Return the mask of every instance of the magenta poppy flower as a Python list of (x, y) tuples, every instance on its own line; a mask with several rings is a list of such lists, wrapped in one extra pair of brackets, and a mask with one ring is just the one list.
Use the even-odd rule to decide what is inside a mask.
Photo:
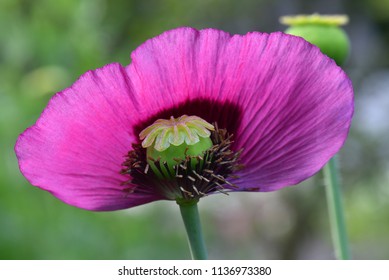
[[(197, 30), (190, 28), (179, 28), (164, 33), (145, 42), (133, 52), (131, 64), (125, 67), (116, 63), (85, 73), (70, 87), (56, 94), (35, 124), (19, 136), (15, 149), (21, 171), (31, 184), (47, 191), (70, 205), (94, 211), (124, 209), (162, 199), (193, 199), (217, 192), (244, 191), (268, 192), (296, 184), (316, 173), (343, 146), (350, 127), (353, 110), (353, 92), (350, 80), (334, 61), (321, 53), (318, 48), (300, 38), (278, 32), (269, 34), (255, 32), (244, 35), (233, 35), (213, 29)], [(188, 155), (173, 168), (153, 157), (151, 165), (146, 147), (154, 144), (161, 150), (166, 146), (185, 143), (191, 139), (195, 142), (209, 136), (212, 144), (197, 156)], [(174, 121), (170, 131), (153, 125), (157, 120), (169, 128), (169, 119)], [(178, 120), (185, 119), (184, 125)]]

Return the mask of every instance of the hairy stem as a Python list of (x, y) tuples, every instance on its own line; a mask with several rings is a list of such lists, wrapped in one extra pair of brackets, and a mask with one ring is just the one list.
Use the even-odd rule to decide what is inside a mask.
[(197, 205), (197, 201), (190, 202), (186, 202), (182, 203), (178, 202), (180, 209), (181, 215), (183, 219), (185, 226), (188, 238), (192, 259), (197, 260), (203, 260), (207, 259), (207, 252), (205, 244), (202, 233), (200, 219), (198, 210)]

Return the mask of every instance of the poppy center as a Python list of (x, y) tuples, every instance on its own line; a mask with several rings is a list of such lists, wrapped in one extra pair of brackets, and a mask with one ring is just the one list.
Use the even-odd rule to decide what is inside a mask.
[[(140, 140), (143, 140), (142, 147), (146, 149), (146, 153), (147, 161), (151, 168), (158, 177), (173, 178), (175, 174), (173, 167), (183, 160), (188, 156), (201, 156), (205, 151), (213, 146), (212, 140), (210, 139), (211, 133), (215, 127), (197, 116), (190, 116), (184, 115), (178, 118), (171, 117), (169, 120), (160, 119), (139, 133)], [(165, 164), (158, 169), (155, 163), (157, 160)], [(195, 168), (196, 162), (192, 161), (192, 167)]]
[(199, 117), (184, 115), (178, 118), (171, 117), (169, 120), (159, 119), (149, 126), (142, 130), (139, 136), (142, 143), (133, 145), (133, 149), (127, 154), (127, 159), (123, 164), (124, 168), (121, 173), (130, 175), (131, 179), (123, 184), (130, 185), (125, 190), (130, 193), (134, 192), (158, 195), (163, 199), (175, 200), (180, 202), (190, 200), (196, 200), (206, 195), (217, 191), (225, 193), (232, 189), (238, 188), (228, 180), (233, 177), (233, 173), (243, 167), (238, 163), (240, 152), (231, 151), (232, 137), (225, 129), (219, 129), (216, 123), (212, 125)]

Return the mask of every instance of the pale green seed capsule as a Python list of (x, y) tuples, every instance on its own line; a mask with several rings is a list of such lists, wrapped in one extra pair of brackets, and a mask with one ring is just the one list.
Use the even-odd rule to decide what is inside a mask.
[(348, 57), (350, 49), (350, 43), (347, 34), (340, 26), (346, 24), (348, 21), (348, 17), (343, 15), (330, 15), (326, 16), (315, 14), (311, 15), (285, 16), (279, 20), (284, 24), (291, 26), (285, 30), (285, 33), (301, 37), (313, 44), (319, 47), (322, 52), (331, 58), (335, 60), (338, 65), (342, 65)]
[[(146, 151), (147, 161), (154, 173), (161, 178), (172, 178), (175, 173), (174, 166), (178, 164), (188, 156), (193, 157), (191, 161), (191, 168), (195, 169), (197, 164), (201, 165), (201, 155), (213, 146), (212, 140), (210, 139), (211, 133), (215, 127), (197, 116), (190, 116), (184, 115), (178, 118), (172, 117), (168, 120), (159, 119), (141, 132), (139, 136), (142, 141), (142, 147), (147, 149)], [(162, 167), (158, 168), (155, 164), (156, 159), (160, 161)], [(168, 169), (164, 168), (164, 162), (166, 162)], [(199, 156), (200, 158), (195, 158)]]

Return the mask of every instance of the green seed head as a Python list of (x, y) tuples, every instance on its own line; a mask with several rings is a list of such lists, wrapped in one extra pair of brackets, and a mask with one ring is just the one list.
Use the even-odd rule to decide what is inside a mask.
[(284, 24), (291, 26), (285, 30), (285, 33), (301, 37), (320, 48), (323, 53), (335, 60), (338, 65), (342, 65), (348, 56), (350, 48), (349, 38), (343, 29), (339, 27), (348, 23), (348, 17), (344, 15), (330, 15), (326, 16), (315, 14), (312, 15), (284, 16), (279, 20)]
[[(147, 161), (154, 173), (161, 178), (171, 178), (175, 174), (173, 166), (177, 164), (188, 156), (195, 157), (200, 156), (207, 150), (213, 146), (210, 136), (212, 131), (214, 130), (214, 126), (202, 119), (196, 116), (190, 116), (184, 115), (178, 118), (171, 117), (169, 120), (159, 119), (141, 132), (139, 136), (142, 141), (142, 147), (146, 149)], [(191, 163), (194, 169), (196, 164), (202, 164), (194, 159)], [(155, 160), (159, 160), (161, 166), (160, 170), (155, 164)], [(168, 169), (165, 169), (164, 162), (166, 162)]]

